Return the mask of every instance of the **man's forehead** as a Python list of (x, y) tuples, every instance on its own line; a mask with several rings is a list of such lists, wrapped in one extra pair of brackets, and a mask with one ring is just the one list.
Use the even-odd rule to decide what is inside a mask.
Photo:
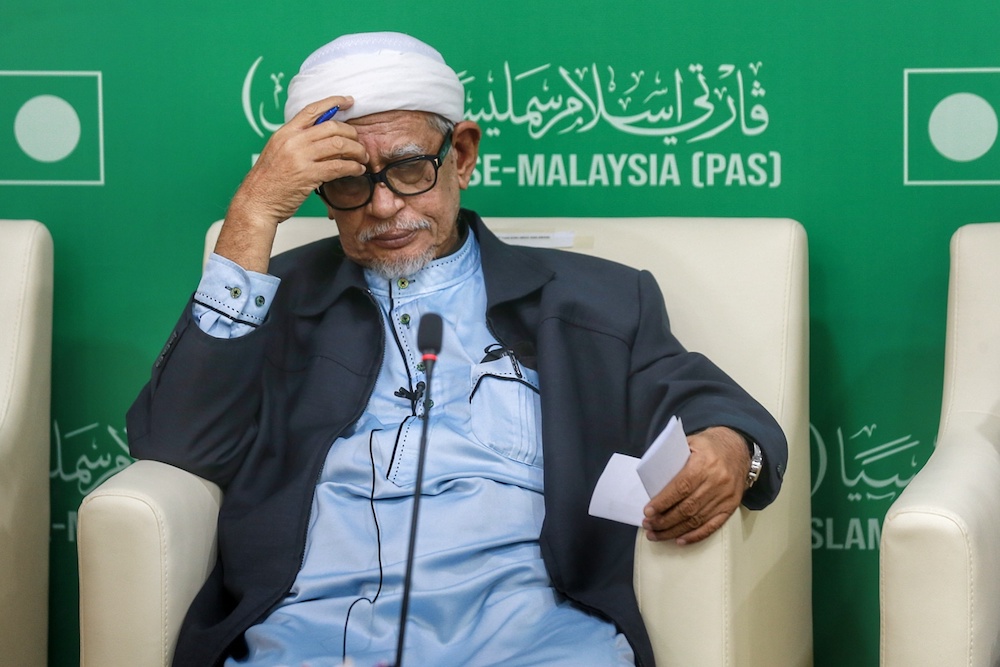
[(359, 139), (374, 146), (380, 155), (388, 155), (424, 153), (431, 151), (429, 146), (437, 137), (437, 133), (433, 128), (424, 112), (406, 111), (390, 111), (365, 116), (347, 121), (358, 131)]
[(393, 110), (370, 114), (348, 120), (347, 123), (359, 129), (369, 127), (389, 127), (408, 128), (428, 125), (428, 114), (422, 111), (400, 110)]

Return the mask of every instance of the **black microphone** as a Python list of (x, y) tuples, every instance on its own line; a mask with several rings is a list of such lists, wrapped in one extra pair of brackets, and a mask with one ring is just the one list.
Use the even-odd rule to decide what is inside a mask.
[(441, 317), (434, 313), (428, 313), (421, 318), (419, 325), (417, 340), (418, 348), (424, 356), (425, 363), (429, 354), (433, 358), (432, 361), (436, 361), (436, 357), (440, 352), (442, 344), (443, 332), (443, 322)]
[(415, 552), (416, 538), (423, 476), (424, 462), (427, 444), (431, 389), (431, 383), (433, 368), (442, 345), (443, 331), (443, 320), (438, 314), (428, 313), (421, 317), (417, 337), (417, 343), (425, 366), (426, 378), (426, 387), (423, 395), (424, 403), (423, 422), (419, 446), (407, 558), (404, 579), (395, 667), (402, 667), (402, 658)]

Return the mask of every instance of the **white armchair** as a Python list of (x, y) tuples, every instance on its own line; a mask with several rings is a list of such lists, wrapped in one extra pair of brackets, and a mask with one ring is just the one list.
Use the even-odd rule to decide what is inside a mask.
[[(789, 465), (778, 501), (761, 513), (739, 510), (722, 529), (705, 542), (681, 548), (671, 544), (649, 542), (637, 534), (634, 582), (659, 664), (707, 667), (763, 666), (804, 667), (812, 664), (808, 359), (807, 256), (805, 232), (795, 221), (771, 219), (595, 218), (493, 219), (485, 223), (501, 235), (520, 233), (520, 242), (549, 243), (651, 269), (661, 283), (675, 332), (689, 347), (705, 352), (771, 410), (789, 437)], [(215, 559), (215, 522), (220, 497), (217, 488), (169, 466), (142, 460), (113, 477), (86, 498), (79, 512), (78, 536), (81, 576), (81, 642), (83, 666), (128, 665), (135, 667), (169, 664), (180, 620)], [(275, 253), (336, 232), (333, 222), (320, 218), (298, 218), (280, 225)], [(209, 231), (205, 254), (214, 246), (218, 223)]]
[(883, 523), (880, 558), (881, 664), (885, 667), (976, 667), (1000, 665), (1000, 223), (964, 225), (954, 234), (951, 244), (951, 269), (948, 298), (943, 405), (936, 447), (929, 460), (891, 506)]
[(27, 220), (0, 220), (0, 311), (4, 318), (0, 328), (0, 663), (30, 667), (45, 667), (47, 658), (49, 532), (50, 528), (49, 496), (51, 352), (53, 283), (53, 243), (48, 230), (40, 223)]

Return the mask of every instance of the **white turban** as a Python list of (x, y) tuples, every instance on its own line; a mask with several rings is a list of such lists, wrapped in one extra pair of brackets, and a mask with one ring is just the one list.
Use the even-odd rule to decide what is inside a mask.
[(353, 106), (337, 113), (336, 120), (346, 120), (384, 111), (409, 110), (436, 113), (456, 123), (462, 120), (464, 107), (464, 89), (456, 73), (447, 65), (439, 52), (423, 42), (405, 34), (393, 32), (374, 32), (342, 36), (320, 48), (307, 58), (289, 84), (284, 116), (287, 122), (307, 105), (333, 95), (353, 96), (355, 102)]

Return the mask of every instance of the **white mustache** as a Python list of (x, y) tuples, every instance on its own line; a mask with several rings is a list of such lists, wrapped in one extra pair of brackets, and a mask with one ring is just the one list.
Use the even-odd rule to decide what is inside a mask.
[(387, 221), (376, 223), (368, 227), (363, 228), (357, 232), (357, 240), (361, 243), (365, 243), (381, 235), (394, 231), (411, 231), (426, 230), (430, 229), (430, 221), (420, 218), (413, 218), (411, 219), (400, 219), (393, 221)]

